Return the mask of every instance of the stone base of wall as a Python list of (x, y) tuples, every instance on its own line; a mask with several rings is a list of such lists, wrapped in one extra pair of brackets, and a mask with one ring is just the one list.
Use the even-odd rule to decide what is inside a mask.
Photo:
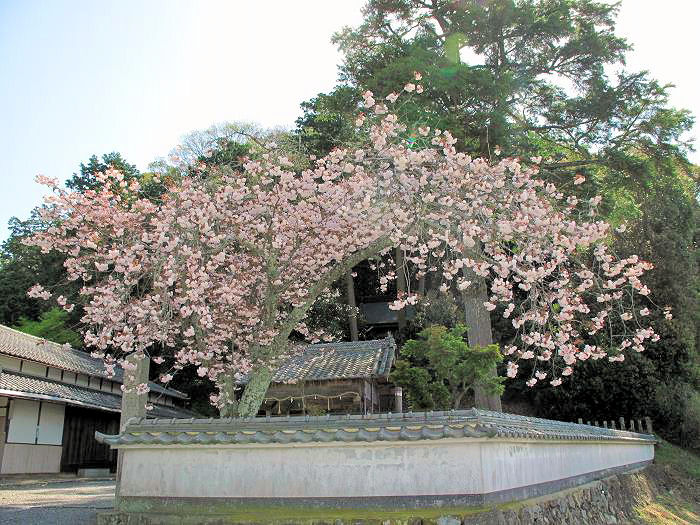
[(193, 509), (190, 515), (106, 512), (98, 516), (98, 525), (190, 525), (198, 524), (217, 525), (249, 525), (253, 523), (272, 525), (486, 525), (609, 525), (641, 523), (634, 509), (650, 502), (655, 498), (655, 488), (645, 470), (616, 475), (575, 488), (555, 493), (541, 498), (477, 509), (435, 509), (406, 511), (401, 516), (389, 510), (384, 518), (380, 512), (374, 511), (369, 515), (360, 509), (354, 517), (352, 509), (346, 509), (337, 515), (330, 511), (328, 517), (308, 518), (286, 517), (275, 512), (274, 516), (247, 516), (243, 518), (232, 516), (202, 516), (201, 509)]

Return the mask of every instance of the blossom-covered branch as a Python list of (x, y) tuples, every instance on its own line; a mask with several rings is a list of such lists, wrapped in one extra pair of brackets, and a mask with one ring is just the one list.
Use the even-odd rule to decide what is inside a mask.
[[(643, 323), (648, 310), (635, 307), (635, 296), (650, 293), (639, 278), (651, 266), (635, 257), (617, 260), (607, 250), (608, 224), (595, 219), (599, 196), (582, 203), (538, 178), (537, 161), (527, 167), (511, 157), (494, 164), (459, 153), (449, 132), (419, 128), (425, 147), (406, 139), (406, 127), (368, 92), (364, 94), (365, 112), (356, 122), (367, 139), (362, 147), (335, 150), (300, 173), (294, 170), (289, 160), (273, 152), (245, 162), (242, 170), (221, 169), (202, 177), (187, 177), (171, 182), (158, 202), (143, 197), (137, 180), (126, 183), (119, 172), (109, 171), (100, 176), (101, 188), (80, 193), (62, 190), (54, 181), (43, 179), (53, 190), (44, 218), (53, 225), (28, 241), (45, 251), (56, 250), (66, 254), (69, 277), (84, 281), (86, 344), (101, 351), (112, 365), (119, 354), (142, 353), (155, 344), (168, 348), (176, 368), (193, 364), (201, 374), (223, 385), (220, 376), (268, 373), (287, 352), (286, 339), (294, 329), (316, 342), (323, 334), (308, 332), (303, 322), (307, 310), (329, 285), (357, 263), (398, 245), (419, 272), (439, 269), (429, 259), (438, 260), (445, 288), (453, 281), (461, 291), (473, 285), (462, 276), (471, 272), (490, 282), (490, 296), (483, 308), (494, 311), (500, 304), (517, 331), (517, 342), (503, 350), (509, 359), (508, 376), (516, 376), (519, 359), (536, 359), (541, 363), (532, 381), (548, 379), (554, 386), (572, 372), (576, 361), (602, 358), (621, 359), (619, 350), (642, 351), (646, 340), (658, 337)], [(606, 334), (606, 345), (582, 344), (582, 335)], [(393, 303), (396, 309), (416, 301), (417, 296), (410, 292)], [(30, 293), (48, 299), (49, 293), (37, 285)], [(414, 92), (420, 85), (408, 84), (405, 91)], [(258, 411), (252, 401), (247, 410)], [(589, 249), (592, 258), (581, 257)]]

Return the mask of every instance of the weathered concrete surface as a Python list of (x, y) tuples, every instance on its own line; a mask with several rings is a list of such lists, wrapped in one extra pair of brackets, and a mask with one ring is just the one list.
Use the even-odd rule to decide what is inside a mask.
[(113, 508), (115, 484), (113, 480), (101, 481), (76, 481), (5, 485), (0, 490), (0, 524), (6, 525), (95, 525), (98, 511), (105, 511)]

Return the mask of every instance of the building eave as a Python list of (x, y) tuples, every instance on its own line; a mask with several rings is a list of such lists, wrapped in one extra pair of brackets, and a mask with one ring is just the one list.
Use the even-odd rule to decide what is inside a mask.
[(48, 395), (17, 391), (0, 389), (0, 395), (15, 398), (31, 400), (48, 401), (62, 404), (78, 406), (86, 408), (95, 409), (108, 412), (116, 413), (120, 413), (121, 409), (114, 409), (94, 404), (87, 403), (75, 400)]

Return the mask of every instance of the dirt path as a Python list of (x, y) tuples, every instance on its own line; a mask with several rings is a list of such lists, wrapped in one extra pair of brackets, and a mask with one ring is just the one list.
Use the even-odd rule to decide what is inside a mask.
[(0, 525), (95, 525), (98, 510), (113, 508), (115, 481), (70, 481), (72, 482), (46, 483), (0, 488)]

